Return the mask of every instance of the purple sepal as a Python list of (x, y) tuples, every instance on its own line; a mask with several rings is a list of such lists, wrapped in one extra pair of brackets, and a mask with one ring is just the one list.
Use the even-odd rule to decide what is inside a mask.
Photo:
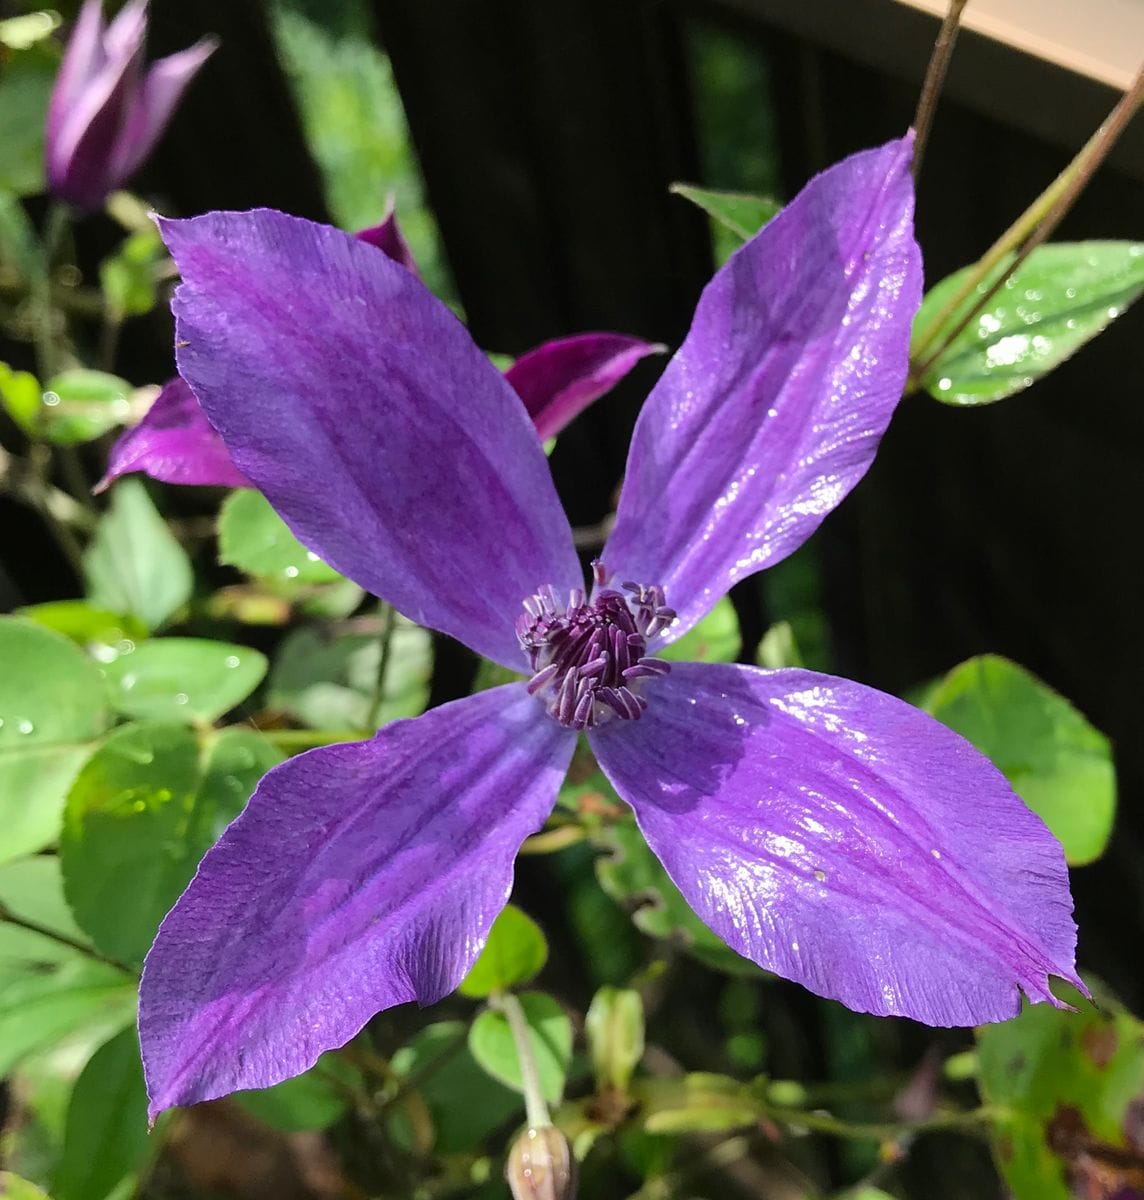
[(303, 544), (332, 566), (418, 623), (453, 635), (487, 657), (518, 670), (522, 658), (513, 623), (523, 598), (547, 581), (566, 592), (582, 578), (570, 531), (532, 424), (518, 398), (454, 316), (413, 274), (347, 233), (267, 210), (211, 214), (184, 221), (159, 220), (160, 230), (184, 278), (174, 299), (177, 365), (224, 441), (238, 469), (261, 489)]
[(139, 1029), (152, 1117), (171, 1106), (190, 1104), (241, 1089), (269, 1086), (309, 1068), (322, 1052), (346, 1043), (378, 1010), (410, 1000), (431, 1004), (457, 987), (485, 943), (490, 925), (507, 900), (519, 844), (545, 822), (576, 743), (517, 684), (486, 691), (386, 727), (370, 742), (330, 746), (305, 753), (269, 771), (242, 813), (203, 860), (194, 879), (165, 919), (145, 963), (140, 992)]
[(522, 355), (505, 373), (505, 377), (522, 399), (542, 441), (555, 436), (586, 408), (613, 388), (646, 355), (665, 352), (666, 347), (626, 335), (601, 332), (579, 334), (545, 342)]
[(621, 576), (663, 586), (679, 617), (667, 635), (673, 641), (691, 628), (735, 582), (777, 561), (801, 545), (866, 472), (905, 385), (912, 319), (920, 301), (923, 271), (913, 232), (912, 135), (874, 150), (854, 155), (819, 175), (716, 274), (699, 301), (690, 332), (645, 404), (635, 429), (614, 531), (601, 558)]
[(58, 198), (86, 211), (98, 207), (110, 192), (124, 184), (157, 142), (187, 85), (217, 45), (208, 37), (185, 51), (160, 60), (144, 71), (143, 54), (147, 25), (146, 0), (130, 0), (105, 30), (99, 0), (86, 0), (72, 31), (51, 96), (45, 131), (45, 165), (49, 190)]
[(1019, 1013), (1021, 995), (1063, 1007), (1048, 988), (1050, 973), (1086, 992), (1073, 967), (1076, 935), (1064, 856), (1060, 846), (992, 764), (962, 737), (903, 701), (852, 682), (801, 670), (766, 671), (747, 666), (682, 663), (648, 689), (649, 707), (639, 722), (614, 723), (588, 735), (602, 769), (634, 810), (646, 840), (692, 907), (732, 948), (765, 968), (858, 1011), (911, 1017), (937, 1027), (1005, 1020)]
[(166, 383), (141, 421), (121, 435), (112, 448), (106, 473), (94, 490), (100, 493), (122, 474), (140, 471), (154, 479), (173, 484), (231, 487), (250, 487), (250, 483), (235, 466), (221, 438), (211, 425), (188, 385), (178, 376)]
[(380, 224), (360, 230), (355, 235), (359, 240), (380, 250), (390, 258), (415, 274), (419, 274), (415, 258), (402, 233), (394, 210), (391, 203), (384, 218)]

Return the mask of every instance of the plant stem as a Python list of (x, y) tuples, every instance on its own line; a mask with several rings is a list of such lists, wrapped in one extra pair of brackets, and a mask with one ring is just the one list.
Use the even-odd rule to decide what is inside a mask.
[[(1130, 87), (1106, 119), (1070, 163), (1049, 186), (1001, 236), (976, 264), (964, 283), (916, 338), (912, 357), (914, 362), (906, 391), (913, 389), (1029, 254), (1049, 236), (1071, 208), (1144, 100), (1144, 70), (1143, 66)], [(1009, 270), (997, 278), (947, 334), (944, 326), (1008, 255), (1019, 247), (1021, 251)], [(930, 347), (941, 336), (941, 343), (937, 349), (927, 354)]]
[(0, 901), (0, 921), (22, 928), (45, 937), (59, 944), (75, 950), (94, 960), (111, 967), (133, 978), (137, 976), (137, 972), (126, 964), (103, 954), (92, 946), (15, 913)]
[(941, 1129), (955, 1129), (974, 1130), (996, 1118), (998, 1111), (985, 1106), (972, 1110), (941, 1115), (919, 1122), (850, 1122), (821, 1111), (773, 1107), (767, 1106), (764, 1114), (779, 1124), (848, 1139), (879, 1141), (895, 1141), (920, 1132)]
[(381, 601), (379, 612), (381, 626), (378, 637), (379, 654), (377, 671), (369, 708), (366, 716), (364, 732), (369, 736), (373, 736), (377, 730), (385, 692), (385, 680), (390, 658), (391, 646), (396, 623), (396, 610), (385, 601)]
[(950, 0), (950, 4), (932, 51), (914, 119), (915, 139), (913, 170), (915, 180), (919, 177), (924, 154), (959, 29), (961, 16), (969, 0)]
[(38, 372), (42, 383), (55, 373), (56, 362), (52, 296), (52, 267), (69, 221), (69, 209), (64, 205), (54, 201), (47, 210), (41, 242), (41, 262), (33, 283), (33, 301), (35, 305), (35, 346)]
[(541, 1085), (527, 1020), (519, 1000), (512, 993), (504, 992), (490, 996), (490, 1006), (498, 1010), (505, 1016), (511, 1032), (520, 1065), (526, 1108), (526, 1118), (529, 1128), (537, 1129), (551, 1126), (551, 1119)]

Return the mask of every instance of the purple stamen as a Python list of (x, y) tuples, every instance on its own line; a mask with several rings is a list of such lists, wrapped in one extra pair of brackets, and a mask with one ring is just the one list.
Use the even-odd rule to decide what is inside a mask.
[(544, 698), (550, 714), (561, 724), (576, 729), (591, 728), (612, 714), (626, 720), (639, 719), (648, 703), (638, 692), (645, 680), (668, 674), (669, 664), (646, 656), (649, 641), (669, 626), (677, 614), (666, 606), (663, 588), (624, 582), (624, 593), (605, 586), (609, 576), (602, 562), (593, 562), (594, 596), (586, 601), (582, 588), (571, 588), (567, 608), (559, 606), (554, 589), (546, 585), (524, 601), (524, 612), (516, 621), (516, 632), (534, 673), (527, 686), (530, 693)]

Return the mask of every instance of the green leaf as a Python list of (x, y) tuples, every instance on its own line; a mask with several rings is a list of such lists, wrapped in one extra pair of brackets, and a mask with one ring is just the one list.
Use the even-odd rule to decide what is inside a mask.
[[(1144, 1089), (1144, 1024), (1104, 996), (1098, 1010), (1068, 985), (1054, 985), (1058, 996), (1081, 1009), (1078, 1014), (1059, 1010), (1047, 1004), (1028, 1006), (1016, 1019), (978, 1029), (979, 1081), (984, 1100), (999, 1110), (993, 1126), (993, 1145), (998, 1168), (1015, 1197), (1032, 1200), (1068, 1200), (1080, 1196), (1113, 1195), (1115, 1174), (1138, 1159), (1138, 1100)], [(1103, 1170), (1110, 1190), (1096, 1190)], [(1127, 1185), (1129, 1177), (1123, 1174), (1118, 1182)]]
[(0, 20), (0, 44), (14, 50), (24, 50), (49, 37), (63, 23), (59, 13), (49, 10), (41, 10), (35, 12)]
[(41, 407), (41, 389), (37, 377), (29, 372), (13, 370), (7, 363), (0, 363), (0, 401), (9, 415), (22, 431), (30, 436), (36, 436), (38, 417)]
[(650, 936), (675, 943), (712, 968), (734, 974), (758, 974), (759, 968), (735, 952), (698, 918), (647, 845), (633, 820), (624, 819), (602, 827), (592, 839), (596, 847), (605, 851), (596, 861), (596, 872), (603, 890), (629, 912), (636, 927)]
[(164, 638), (144, 642), (106, 665), (105, 671), (110, 688), (111, 702), (118, 711), (130, 717), (187, 723), (212, 723), (252, 694), (266, 673), (268, 662), (260, 652), (239, 645), (192, 638)]
[[(363, 728), (370, 708), (378, 670), (380, 650), (377, 636), (358, 634), (334, 637), (317, 627), (297, 629), (283, 640), (271, 669), (266, 703), (307, 726), (320, 729)], [(427, 701), (429, 678), (432, 667), (432, 645), (430, 633), (399, 617), (391, 639), (379, 725), (398, 718), (420, 715)]]
[(29, 1181), (6, 1171), (0, 1171), (0, 1194), (8, 1200), (51, 1200), (49, 1195)]
[[(571, 1021), (557, 1001), (544, 993), (528, 992), (518, 997), (526, 1019), (542, 1092), (551, 1104), (559, 1103), (571, 1057), (573, 1035)], [(494, 1078), (518, 1092), (524, 1089), (516, 1050), (507, 1020), (502, 1013), (488, 1008), (479, 1015), (470, 1028), (468, 1044), (474, 1059)]]
[(148, 228), (129, 235), (113, 255), (104, 260), (100, 267), (100, 282), (108, 304), (114, 315), (120, 319), (149, 312), (157, 304), (157, 286), (159, 266), (165, 257), (164, 245), (156, 229)]
[(119, 479), (112, 490), (110, 508), (98, 526), (92, 542), (83, 556), (89, 601), (95, 606), (136, 617), (149, 631), (161, 626), (190, 599), (194, 579), (189, 559), (154, 506), (144, 485), (135, 478)]
[(1116, 804), (1116, 779), (1109, 743), (1070, 703), (1022, 667), (1006, 659), (989, 655), (973, 658), (957, 666), (925, 698), (925, 707), (932, 715), (967, 738), (1003, 772), (1018, 793), (1061, 842), (1070, 865), (1083, 865), (1101, 856), (1111, 834)]
[(526, 913), (509, 903), (494, 922), (485, 947), (458, 989), (462, 995), (472, 998), (484, 998), (496, 991), (502, 991), (531, 981), (542, 969), (547, 959), (547, 942), (539, 926)]
[(288, 1133), (326, 1129), (342, 1117), (347, 1110), (352, 1087), (360, 1082), (356, 1072), (337, 1053), (326, 1053), (309, 1071), (269, 1088), (237, 1092), (233, 1097), (243, 1108), (272, 1128)]
[(408, 1144), (414, 1140), (413, 1124), (420, 1126), (428, 1118), (427, 1148), (442, 1154), (463, 1152), (470, 1155), (476, 1146), (521, 1110), (521, 1098), (516, 1092), (493, 1080), (479, 1067), (467, 1045), (465, 1023), (458, 1021), (429, 1024), (393, 1055), (390, 1066), (398, 1077), (418, 1080), (414, 1094), (398, 1107), (399, 1128), (405, 1126), (403, 1141)]
[(300, 543), (261, 493), (253, 489), (238, 489), (228, 496), (220, 511), (218, 529), (220, 560), (258, 578), (305, 583), (327, 583), (340, 580), (341, 576)]
[(43, 627), (54, 631), (85, 647), (92, 656), (105, 664), (120, 655), (133, 651), (136, 640), (146, 636), (146, 629), (137, 619), (94, 607), (81, 600), (62, 600), (46, 602), (21, 609), (19, 615)]
[(744, 242), (750, 239), (771, 219), (779, 212), (782, 206), (776, 201), (767, 197), (740, 192), (705, 189), (682, 183), (674, 183), (669, 189), (672, 193), (682, 196), (706, 212), (709, 216)]
[(210, 740), (203, 763), (198, 742), (190, 731), (177, 725), (128, 725), (114, 732), (81, 772), (69, 795), (60, 850), (68, 900), (78, 921), (106, 954), (123, 962), (141, 963), (160, 921), (189, 882), (201, 858), (243, 806), (258, 779), (279, 756), (265, 740), (249, 730), (227, 731)]
[[(18, 1061), (80, 1030), (101, 1031), (106, 1038), (133, 1021), (137, 980), (73, 947), (42, 934), (0, 920), (0, 1076), (6, 1075)], [(76, 926), (64, 902), (58, 859), (45, 856), (26, 859), (0, 867), (0, 902), (16, 915), (83, 945), (87, 940)]]
[[(1144, 288), (1144, 242), (1090, 241), (1043, 245), (1036, 249), (924, 375), (921, 383), (937, 400), (956, 405), (976, 405), (997, 401), (1024, 389), (1065, 360), (1128, 308)], [(924, 299), (914, 325), (915, 343), (963, 285), (973, 268), (965, 268), (936, 284)], [(950, 329), (988, 288), (1011, 268), (1011, 255), (951, 317), (946, 326)], [(940, 335), (918, 356), (924, 361), (940, 343)]]
[(737, 616), (730, 600), (725, 595), (701, 621), (678, 640), (654, 652), (656, 657), (678, 661), (735, 662), (741, 647), (741, 638)]
[(104, 1200), (123, 1179), (140, 1168), (148, 1155), (147, 1101), (136, 1030), (127, 1028), (103, 1045), (90, 1059), (77, 1080), (68, 1109), (63, 1151), (52, 1182), (54, 1200)]
[(58, 54), (50, 43), (38, 43), (4, 56), (4, 65), (0, 77), (0, 188), (23, 196), (36, 194), (44, 190), (43, 134), (48, 103), (57, 70)]
[(46, 381), (36, 422), (37, 435), (59, 445), (73, 445), (91, 441), (123, 422), (129, 416), (131, 385), (119, 377), (91, 369), (75, 368), (59, 374)]
[(64, 800), (72, 782), (107, 723), (107, 690), (98, 666), (65, 638), (20, 618), (0, 618), (0, 795), (0, 862), (46, 847), (58, 836)]

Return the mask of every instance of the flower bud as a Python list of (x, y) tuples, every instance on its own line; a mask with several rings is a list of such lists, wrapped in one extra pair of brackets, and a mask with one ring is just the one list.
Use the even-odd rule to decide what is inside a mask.
[(624, 1092), (644, 1052), (644, 1017), (642, 999), (637, 991), (606, 986), (597, 991), (586, 1014), (585, 1030), (591, 1053), (598, 1089), (602, 1092), (608, 1089)]
[(206, 37), (190, 48), (144, 67), (143, 57), (147, 26), (147, 0), (129, 0), (107, 28), (102, 21), (101, 0), (85, 0), (69, 39), (52, 94), (45, 131), (45, 157), (48, 186), (55, 197), (86, 211), (100, 206), (110, 192), (126, 183), (158, 140), (188, 84), (215, 48), (214, 40)]
[(506, 1166), (506, 1178), (515, 1200), (576, 1200), (576, 1163), (569, 1140), (554, 1126), (527, 1129), (514, 1142), (509, 1154)]

